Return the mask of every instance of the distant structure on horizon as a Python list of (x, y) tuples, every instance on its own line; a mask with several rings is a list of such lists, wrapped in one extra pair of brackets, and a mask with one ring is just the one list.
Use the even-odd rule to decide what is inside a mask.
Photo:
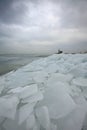
[(62, 52), (59, 48), (57, 54), (59, 54), (63, 53), (63, 50)]

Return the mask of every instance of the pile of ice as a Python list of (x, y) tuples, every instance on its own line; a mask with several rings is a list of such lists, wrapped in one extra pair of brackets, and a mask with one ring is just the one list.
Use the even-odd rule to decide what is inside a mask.
[(27, 65), (21, 68), (14, 72), (14, 71), (7, 74), (1, 77), (0, 78), (0, 130), (87, 130), (87, 54), (77, 54), (73, 55), (69, 54), (55, 54), (46, 58), (42, 58)]

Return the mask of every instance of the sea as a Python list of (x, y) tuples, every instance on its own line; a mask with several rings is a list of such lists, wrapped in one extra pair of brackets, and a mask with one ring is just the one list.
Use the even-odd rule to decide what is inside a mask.
[(0, 76), (5, 74), (13, 70), (17, 70), (17, 69), (30, 63), (35, 60), (39, 59), (40, 58), (44, 56), (38, 56), (27, 54), (0, 54)]

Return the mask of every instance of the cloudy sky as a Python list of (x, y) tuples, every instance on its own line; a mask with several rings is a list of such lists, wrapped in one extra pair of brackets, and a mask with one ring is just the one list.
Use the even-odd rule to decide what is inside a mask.
[(87, 49), (87, 0), (0, 0), (0, 53), (33, 53), (46, 54), (55, 53), (59, 49), (66, 51), (86, 51)]

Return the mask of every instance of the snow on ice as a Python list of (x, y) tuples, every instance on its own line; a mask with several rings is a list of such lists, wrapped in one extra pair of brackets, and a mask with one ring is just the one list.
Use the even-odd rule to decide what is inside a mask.
[(42, 58), (27, 65), (15, 71), (13, 71), (0, 77), (0, 130), (54, 130), (87, 130), (87, 54), (54, 54), (54, 55), (44, 58)]

